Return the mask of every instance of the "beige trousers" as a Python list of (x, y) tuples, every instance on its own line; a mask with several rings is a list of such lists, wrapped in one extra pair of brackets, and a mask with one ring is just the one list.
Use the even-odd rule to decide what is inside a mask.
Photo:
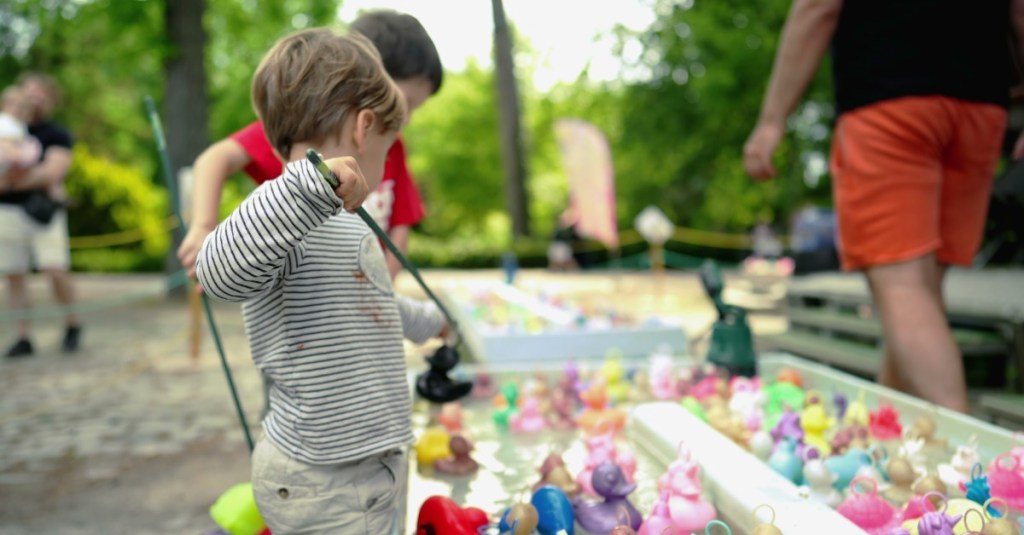
[(407, 458), (400, 449), (372, 455), (357, 461), (329, 466), (310, 465), (291, 458), (264, 436), (257, 441), (252, 458), (252, 479), (256, 503), (263, 518), (274, 535), (307, 534), (372, 535), (399, 535), (403, 533), (405, 516), (405, 500), (407, 489)]

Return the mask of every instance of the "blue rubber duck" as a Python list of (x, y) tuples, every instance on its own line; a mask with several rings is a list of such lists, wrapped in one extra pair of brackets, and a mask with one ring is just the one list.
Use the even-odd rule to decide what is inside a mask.
[(574, 525), (575, 519), (572, 505), (567, 495), (560, 489), (552, 485), (545, 485), (536, 491), (531, 498), (531, 503), (538, 512), (539, 520), (537, 531), (542, 535), (574, 535)]

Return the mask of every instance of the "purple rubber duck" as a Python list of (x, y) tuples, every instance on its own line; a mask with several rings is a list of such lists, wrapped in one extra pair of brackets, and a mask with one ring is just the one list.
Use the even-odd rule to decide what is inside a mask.
[(848, 399), (842, 392), (836, 391), (833, 396), (833, 403), (836, 408), (837, 413), (836, 420), (842, 420), (846, 412), (848, 405)]
[[(587, 502), (579, 499), (573, 504), (577, 522), (589, 533), (609, 533), (619, 525), (628, 525), (635, 530), (639, 529), (643, 520), (642, 515), (626, 498), (637, 486), (628, 482), (621, 469), (614, 462), (603, 462), (596, 467), (592, 476), (592, 485), (595, 492), (604, 498), (604, 502)], [(623, 522), (628, 515), (629, 522)]]
[(773, 440), (777, 443), (786, 438), (792, 439), (798, 443), (802, 441), (804, 432), (800, 424), (800, 415), (793, 410), (786, 408), (775, 427), (770, 431)]

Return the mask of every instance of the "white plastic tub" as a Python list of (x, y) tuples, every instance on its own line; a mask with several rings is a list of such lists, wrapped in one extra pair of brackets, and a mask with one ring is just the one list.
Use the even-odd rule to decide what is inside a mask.
[(876, 408), (881, 404), (889, 404), (899, 411), (903, 426), (908, 427), (920, 416), (930, 416), (936, 424), (936, 437), (949, 440), (952, 445), (968, 444), (972, 436), (977, 437), (977, 448), (980, 456), (986, 462), (1010, 450), (1014, 441), (1014, 433), (976, 418), (949, 410), (869, 381), (861, 379), (826, 366), (786, 354), (766, 353), (758, 357), (758, 374), (766, 378), (774, 378), (782, 368), (792, 368), (801, 374), (805, 389), (817, 389), (827, 396), (840, 391), (852, 402), (863, 391), (864, 400), (868, 407)]
[[(576, 325), (576, 314), (544, 302), (536, 296), (504, 283), (479, 281), (445, 285), (441, 290), (443, 300), (460, 325), (469, 358), (479, 362), (512, 362), (527, 365), (541, 361), (563, 362), (567, 359), (586, 360), (604, 359), (613, 348), (625, 359), (645, 358), (661, 348), (667, 348), (674, 354), (685, 354), (687, 350), (687, 339), (681, 324), (664, 318), (651, 318), (636, 325), (597, 327)], [(469, 315), (470, 304), (466, 300), (466, 292), (485, 292), (511, 306), (522, 307), (544, 324), (543, 330), (536, 332), (501, 330), (482, 323)]]

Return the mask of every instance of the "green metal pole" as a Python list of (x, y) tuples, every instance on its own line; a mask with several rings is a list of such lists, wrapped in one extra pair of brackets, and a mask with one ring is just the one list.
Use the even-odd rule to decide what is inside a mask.
[[(178, 222), (178, 231), (183, 237), (186, 227), (178, 200), (177, 186), (167, 153), (167, 147), (161, 122), (153, 99), (147, 95), (145, 101), (148, 115), (155, 137), (167, 188), (171, 196), (171, 203)], [(228, 365), (224, 348), (208, 297), (202, 293), (201, 298), (212, 337), (219, 355), (221, 364), (250, 453), (254, 450), (254, 444), (229, 365)]]

